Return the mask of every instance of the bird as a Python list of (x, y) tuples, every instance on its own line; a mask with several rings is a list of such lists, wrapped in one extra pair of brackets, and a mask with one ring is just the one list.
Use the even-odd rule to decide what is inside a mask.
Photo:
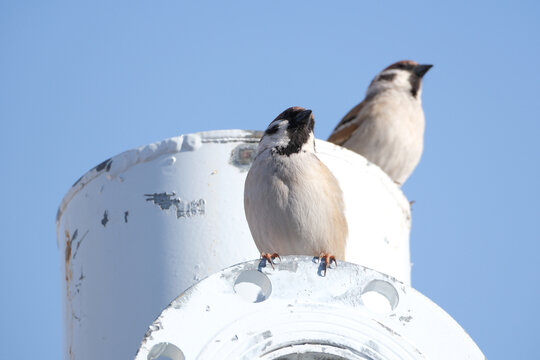
[(329, 265), (337, 259), (344, 260), (348, 229), (342, 192), (337, 179), (316, 155), (313, 129), (315, 121), (311, 110), (296, 106), (287, 109), (278, 115), (269, 125), (260, 139), (253, 162), (246, 177), (244, 189), (244, 209), (250, 231), (262, 258), (268, 260), (273, 268), (273, 259), (282, 255), (306, 255), (319, 256), (319, 260), (324, 259), (324, 277)]
[(433, 65), (427, 64), (420, 64), (411, 60), (404, 60), (392, 64), (376, 75), (368, 87), (364, 100), (348, 112), (338, 124), (328, 139), (329, 142), (342, 146), (360, 154), (381, 168), (396, 183), (401, 186), (409, 177), (419, 162), (422, 154), (425, 122), (425, 118), (421, 102), (422, 80), (424, 76)]

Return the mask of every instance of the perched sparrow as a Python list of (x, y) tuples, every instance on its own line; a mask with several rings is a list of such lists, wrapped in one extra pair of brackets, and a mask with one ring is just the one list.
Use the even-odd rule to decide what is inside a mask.
[(244, 198), (245, 213), (251, 233), (258, 248), (270, 262), (278, 253), (282, 255), (304, 255), (325, 256), (325, 273), (330, 261), (337, 259), (344, 259), (345, 248), (348, 229), (345, 216), (342, 192), (335, 177), (316, 155), (313, 135), (314, 119), (311, 111), (300, 107), (291, 107), (283, 112), (268, 126), (259, 143), (256, 156), (245, 181)]
[(335, 128), (328, 141), (350, 149), (362, 155), (380, 167), (398, 184), (403, 184), (410, 175), (420, 160), (423, 148), (423, 138), (425, 122), (423, 110), (421, 104), (421, 86), (422, 78), (433, 65), (420, 65), (413, 61), (401, 61), (389, 66), (376, 76), (369, 86), (364, 100), (350, 111)]

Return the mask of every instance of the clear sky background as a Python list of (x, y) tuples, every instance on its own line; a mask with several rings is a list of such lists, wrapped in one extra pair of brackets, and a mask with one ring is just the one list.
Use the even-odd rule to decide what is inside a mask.
[(414, 200), (411, 240), (413, 286), (446, 310), (469, 333), (489, 359), (535, 358), (540, 334), (540, 183), (540, 89), (540, 6), (538, 1), (333, 1), (305, 1), (84, 1), (0, 1), (0, 147), (2, 202), (0, 213), (0, 281), (1, 357), (6, 359), (61, 358), (61, 323), (60, 256), (56, 245), (55, 214), (61, 199), (76, 179), (101, 161), (131, 148), (185, 133), (224, 128), (262, 129), (287, 106), (298, 105), (313, 109), (316, 119), (315, 136), (325, 139), (344, 114), (361, 100), (372, 76), (391, 63), (405, 58), (436, 65), (424, 78), (423, 101), (427, 124), (423, 160), (402, 190), (410, 200)]

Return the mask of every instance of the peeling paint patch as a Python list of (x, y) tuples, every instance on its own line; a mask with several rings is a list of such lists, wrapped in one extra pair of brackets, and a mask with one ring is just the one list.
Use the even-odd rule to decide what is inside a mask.
[[(89, 230), (87, 230), (84, 234), (79, 240), (76, 244), (75, 249), (73, 253), (73, 259), (75, 259), (78, 252), (78, 250), (81, 244), (86, 237), (89, 232)], [(76, 236), (78, 233), (78, 228), (74, 233), (72, 240), (72, 242), (75, 241)]]
[(102, 221), (101, 219), (101, 224), (105, 227), (109, 220), (108, 216), (108, 212), (109, 211), (105, 210), (103, 216)]
[(206, 201), (203, 199), (189, 201), (174, 197), (177, 195), (174, 192), (169, 194), (165, 192), (163, 193), (143, 194), (147, 197), (146, 201), (151, 201), (155, 204), (159, 206), (163, 210), (167, 210), (172, 207), (176, 207), (176, 214), (177, 218), (182, 218), (191, 217), (199, 215), (204, 215), (205, 211)]
[(412, 316), (400, 316), (399, 319), (400, 322), (405, 322), (407, 323), (411, 321), (412, 320)]
[(163, 327), (161, 320), (158, 317), (158, 320), (153, 323), (153, 324), (149, 326), (149, 331), (153, 332), (158, 331), (164, 328)]
[[(71, 238), (69, 246), (70, 250), (70, 255), (71, 253), (73, 241), (75, 241), (77, 239), (78, 233), (78, 229), (76, 229), (73, 233), (71, 237)], [(69, 260), (69, 258), (65, 259), (68, 260)], [(67, 235), (69, 235), (68, 233)], [(68, 237), (69, 239), (69, 236)], [(66, 248), (67, 250), (67, 247)]]
[(82, 285), (82, 280), (86, 279), (81, 269), (81, 273), (77, 283), (75, 285), (75, 290), (78, 295), (80, 293), (80, 289)]
[(107, 172), (111, 170), (110, 169), (112, 164), (112, 158), (109, 158), (96, 166), (94, 169), (98, 172), (99, 172), (105, 169)]
[(85, 278), (81, 268), (77, 283), (73, 283), (73, 279), (76, 279), (73, 274), (72, 264), (71, 260), (75, 259), (77, 255), (79, 247), (89, 232), (89, 230), (86, 231), (83, 236), (79, 237), (78, 234), (78, 228), (70, 235), (66, 229), (65, 234), (66, 239), (65, 250), (65, 269), (66, 291), (67, 296), (70, 301), (71, 311), (73, 318), (76, 318), (71, 302), (72, 298), (76, 295), (79, 294), (82, 282)]
[(127, 223), (128, 223), (128, 221), (129, 211), (125, 211), (124, 214), (124, 222)]
[(240, 144), (234, 148), (231, 152), (231, 156), (229, 162), (229, 163), (238, 168), (244, 171), (248, 171), (255, 157), (258, 144)]

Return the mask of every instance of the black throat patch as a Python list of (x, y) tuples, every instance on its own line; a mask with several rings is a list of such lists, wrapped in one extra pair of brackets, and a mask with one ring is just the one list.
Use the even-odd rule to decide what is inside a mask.
[(300, 152), (302, 147), (309, 139), (314, 127), (314, 121), (310, 120), (307, 124), (299, 123), (290, 120), (287, 130), (288, 136), (290, 140), (287, 146), (275, 147), (273, 152), (280, 155), (290, 156), (292, 154)]
[(418, 91), (421, 85), (421, 81), (422, 79), (413, 73), (411, 73), (409, 78), (409, 82), (411, 86), (411, 90), (410, 91), (413, 97), (417, 98)]

